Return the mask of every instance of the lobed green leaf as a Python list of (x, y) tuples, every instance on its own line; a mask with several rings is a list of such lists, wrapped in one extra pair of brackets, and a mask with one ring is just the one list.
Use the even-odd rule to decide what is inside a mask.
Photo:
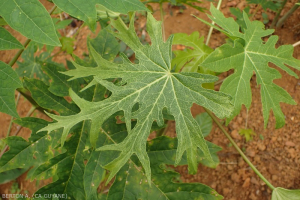
[(240, 26), (231, 18), (225, 18), (222, 13), (212, 6), (211, 9), (212, 16), (208, 16), (214, 21), (230, 35), (239, 39), (234, 40), (233, 45), (229, 44), (225, 44), (218, 48), (211, 54), (207, 58), (201, 65), (213, 71), (220, 72), (224, 72), (234, 68), (234, 74), (226, 78), (221, 87), (220, 91), (227, 93), (233, 97), (234, 111), (227, 120), (228, 124), (240, 111), (243, 104), (249, 110), (252, 100), (251, 94), (250, 79), (255, 71), (257, 83), (261, 89), (261, 96), (263, 108), (263, 115), (266, 127), (268, 122), (270, 110), (272, 110), (276, 119), (276, 128), (282, 127), (285, 123), (285, 118), (280, 107), (280, 102), (296, 105), (296, 103), (286, 91), (274, 83), (274, 79), (281, 78), (281, 74), (275, 69), (268, 66), (271, 62), (289, 74), (298, 78), (297, 74), (285, 65), (300, 70), (300, 61), (293, 57), (293, 49), (292, 45), (283, 45), (278, 48), (274, 48), (279, 38), (271, 35), (265, 43), (261, 38), (268, 36), (275, 31), (271, 29), (265, 30), (263, 24), (258, 21), (250, 21), (246, 12), (243, 15), (246, 26), (241, 33), (239, 30)]
[[(89, 86), (100, 83), (113, 93), (109, 98), (99, 102), (89, 102), (79, 97), (71, 90), (70, 95), (81, 111), (78, 114), (70, 116), (58, 116), (49, 114), (56, 122), (41, 130), (49, 132), (56, 129), (64, 128), (62, 143), (65, 137), (73, 126), (82, 121), (91, 120), (90, 140), (92, 145), (96, 147), (96, 143), (98, 136), (98, 132), (105, 120), (110, 116), (119, 111), (123, 111), (127, 127), (129, 134), (121, 143), (102, 146), (96, 150), (105, 151), (109, 150), (120, 151), (120, 155), (105, 167), (111, 171), (109, 181), (124, 166), (133, 154), (136, 154), (145, 170), (148, 180), (150, 180), (150, 162), (146, 150), (146, 144), (153, 122), (156, 121), (159, 126), (163, 126), (163, 118), (162, 111), (165, 107), (170, 114), (174, 116), (176, 123), (176, 129), (178, 137), (178, 146), (175, 165), (179, 163), (184, 152), (187, 152), (187, 157), (189, 165), (189, 171), (194, 174), (197, 170), (197, 153), (199, 148), (207, 159), (212, 160), (209, 150), (201, 132), (201, 130), (196, 121), (192, 116), (190, 110), (193, 103), (203, 106), (211, 110), (220, 118), (228, 117), (231, 113), (232, 107), (230, 103), (231, 99), (228, 95), (201, 87), (202, 84), (216, 81), (218, 77), (194, 73), (171, 73), (171, 51), (172, 37), (169, 38), (167, 42), (163, 42), (161, 30), (161, 23), (156, 21), (149, 12), (148, 17), (147, 29), (152, 41), (152, 45), (142, 45), (139, 41), (134, 28), (133, 17), (129, 28), (119, 19), (110, 23), (119, 31), (113, 34), (127, 44), (131, 49), (135, 51), (139, 64), (133, 64), (123, 55), (123, 64), (119, 65), (108, 61), (103, 58), (91, 47), (91, 53), (99, 67), (93, 68), (84, 67), (74, 63), (76, 69), (64, 73), (74, 77), (71, 79), (94, 76), (94, 79)], [(122, 78), (122, 81), (116, 85), (106, 79)], [(131, 129), (131, 119), (137, 119), (137, 124)], [(139, 103), (139, 109), (132, 113), (132, 108)]]

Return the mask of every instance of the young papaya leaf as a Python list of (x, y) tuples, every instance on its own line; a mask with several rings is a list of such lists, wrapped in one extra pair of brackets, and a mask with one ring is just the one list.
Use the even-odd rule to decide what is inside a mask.
[(297, 104), (285, 90), (274, 83), (274, 79), (281, 78), (281, 74), (275, 69), (268, 66), (271, 62), (289, 74), (298, 78), (297, 74), (285, 65), (300, 70), (300, 61), (293, 57), (293, 45), (283, 45), (278, 48), (274, 48), (278, 40), (278, 36), (270, 36), (266, 43), (261, 39), (269, 35), (275, 31), (271, 29), (265, 30), (262, 22), (258, 21), (250, 21), (247, 14), (243, 14), (246, 27), (243, 32), (239, 32), (239, 25), (231, 18), (225, 18), (222, 13), (212, 6), (211, 9), (212, 16), (208, 16), (213, 20), (229, 34), (240, 39), (235, 40), (233, 45), (225, 44), (218, 48), (211, 54), (207, 58), (201, 65), (213, 71), (220, 72), (224, 72), (234, 68), (234, 74), (226, 78), (221, 87), (220, 91), (230, 94), (233, 98), (234, 110), (232, 114), (227, 120), (227, 125), (240, 111), (243, 104), (249, 109), (252, 101), (251, 94), (250, 80), (254, 71), (256, 75), (257, 83), (261, 88), (261, 95), (265, 128), (267, 125), (270, 111), (272, 110), (276, 119), (276, 128), (282, 127), (285, 123), (285, 117), (281, 110), (280, 102), (282, 102), (294, 105)]
[(0, 27), (0, 50), (4, 50), (17, 49), (22, 49), (24, 48), (22, 44), (13, 36), (4, 28), (2, 27)]
[(124, 14), (126, 14), (131, 11), (147, 10), (145, 6), (138, 0), (109, 0), (111, 1), (103, 0), (92, 0), (88, 1), (82, 0), (53, 0), (54, 3), (62, 10), (79, 19), (84, 21), (91, 29), (91, 30), (95, 30), (96, 26), (97, 17), (96, 4), (100, 4), (110, 10), (110, 11), (117, 12)]
[[(206, 89), (200, 86), (204, 83), (216, 81), (218, 78), (214, 76), (195, 73), (175, 73), (171, 72), (171, 53), (172, 37), (169, 38), (167, 42), (163, 42), (161, 27), (161, 23), (156, 21), (152, 15), (148, 12), (147, 29), (152, 41), (152, 45), (142, 45), (139, 41), (138, 37), (135, 32), (133, 17), (132, 17), (129, 29), (120, 18), (110, 23), (117, 29), (118, 33), (113, 32), (111, 33), (123, 41), (134, 51), (139, 62), (138, 64), (133, 64), (123, 55), (123, 64), (116, 64), (108, 61), (103, 58), (91, 47), (91, 52), (99, 67), (94, 68), (84, 67), (74, 63), (76, 69), (65, 72), (66, 75), (73, 76), (73, 79), (91, 76), (95, 76), (91, 84), (100, 83), (113, 93), (110, 97), (100, 102), (90, 102), (80, 98), (71, 90), (70, 95), (75, 103), (80, 107), (80, 113), (70, 116), (60, 116), (49, 114), (56, 122), (42, 129), (41, 131), (50, 131), (61, 128), (64, 128), (62, 139), (66, 137), (70, 129), (76, 124), (85, 120), (91, 120), (92, 124), (90, 134), (91, 143), (95, 148), (98, 135), (97, 133), (104, 121), (110, 116), (119, 111), (123, 111), (129, 133), (125, 140), (118, 144), (108, 145), (98, 148), (101, 151), (112, 150), (121, 151), (119, 157), (114, 160), (105, 167), (111, 171), (109, 178), (110, 181), (134, 153), (137, 155), (145, 170), (148, 179), (150, 180), (150, 166), (149, 159), (146, 152), (146, 142), (154, 120), (159, 126), (163, 126), (163, 118), (162, 111), (165, 107), (174, 118), (176, 122), (176, 130), (179, 142), (176, 157), (176, 165), (180, 162), (182, 155), (186, 150), (188, 160), (190, 173), (196, 173), (197, 169), (197, 161), (196, 156), (199, 147), (208, 159), (212, 159), (200, 128), (191, 114), (190, 109), (193, 103), (203, 106), (212, 111), (220, 118), (228, 117), (231, 113), (232, 108), (231, 99), (227, 94)], [(106, 79), (122, 78), (122, 82), (116, 85)], [(137, 123), (133, 129), (131, 129), (131, 119), (137, 119)], [(132, 113), (132, 108), (139, 103), (139, 109)]]
[(29, 79), (25, 78), (24, 81), (24, 87), (25, 87), (31, 92), (32, 98), (36, 101), (38, 105), (46, 109), (54, 110), (58, 112), (59, 114), (64, 115), (70, 115), (75, 114), (80, 111), (79, 110), (77, 106), (75, 104), (71, 104), (67, 102), (64, 98), (60, 97), (57, 96), (53, 94), (48, 90), (49, 86), (48, 86), (43, 82), (39, 80), (35, 79)]
[(37, 168), (32, 176), (39, 179), (43, 177), (46, 173), (50, 173), (58, 175), (58, 180), (45, 186), (38, 190), (35, 194), (43, 196), (47, 194), (67, 194), (68, 198), (75, 199), (85, 199), (85, 192), (83, 182), (83, 175), (85, 166), (84, 163), (84, 157), (83, 153), (90, 124), (88, 121), (84, 121), (79, 127), (74, 130), (74, 134), (64, 145), (66, 152), (55, 157), (51, 159)]
[(14, 29), (18, 31), (23, 35), (28, 38), (39, 43), (46, 44), (53, 46), (61, 46), (57, 36), (55, 28), (51, 18), (49, 14), (43, 5), (37, 0), (0, 0), (0, 14), (10, 26)]
[(173, 52), (176, 56), (172, 61), (172, 66), (176, 66), (175, 72), (180, 72), (178, 71), (187, 72), (197, 72), (199, 66), (203, 61), (213, 50), (209, 47), (204, 44), (204, 37), (199, 38), (199, 32), (194, 32), (190, 35), (188, 35), (184, 33), (178, 33), (174, 34), (174, 36), (173, 45), (177, 44), (184, 45), (188, 47), (191, 47), (193, 49), (186, 49), (186, 51), (173, 51)]
[(18, 76), (14, 70), (10, 66), (5, 63), (1, 61), (0, 62), (0, 108), (0, 112), (3, 112), (17, 118), (19, 118), (19, 116), (16, 109), (15, 96), (15, 90), (18, 88), (22, 88), (23, 86), (21, 81), (20, 81)]
[(287, 199), (292, 200), (296, 200), (300, 199), (300, 192), (299, 188), (298, 190), (290, 190), (278, 187), (279, 188), (275, 188), (272, 193), (272, 197), (271, 200), (285, 200)]
[(195, 118), (201, 128), (202, 133), (204, 137), (208, 136), (210, 133), (212, 129), (212, 118), (205, 112), (203, 113), (202, 113), (196, 116)]
[(29, 118), (24, 118), (15, 120), (15, 123), (17, 123), (32, 130), (32, 134), (28, 141), (27, 141), (21, 137), (16, 136), (12, 136), (5, 139), (5, 141), (10, 148), (9, 151), (5, 152), (0, 160), (0, 172), (18, 168), (22, 167), (23, 168), (27, 168), (44, 162), (53, 157), (52, 149), (58, 145), (60, 140), (61, 130), (52, 131), (51, 133), (47, 134), (46, 132), (42, 132), (36, 133), (36, 131), (46, 126), (47, 126), (48, 122), (44, 120), (36, 118), (32, 118), (28, 117)]
[(62, 37), (61, 36), (60, 41), (62, 45), (61, 50), (67, 52), (68, 54), (72, 54), (74, 50), (74, 41), (76, 40), (70, 37)]
[(49, 77), (42, 71), (41, 66), (42, 66), (47, 62), (52, 63), (51, 57), (48, 57), (51, 55), (47, 52), (43, 52), (38, 56), (33, 55), (37, 52), (38, 48), (36, 44), (29, 44), (29, 45), (23, 53), (22, 56), (23, 62), (17, 62), (18, 66), (17, 70), (16, 71), (20, 77), (34, 78), (38, 78), (45, 82), (49, 82)]

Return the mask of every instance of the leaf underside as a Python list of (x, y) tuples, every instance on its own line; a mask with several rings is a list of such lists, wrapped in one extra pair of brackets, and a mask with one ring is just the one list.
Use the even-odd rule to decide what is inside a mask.
[[(66, 137), (73, 126), (82, 121), (88, 120), (92, 121), (90, 132), (90, 142), (95, 148), (99, 130), (104, 121), (110, 116), (119, 111), (123, 111), (127, 127), (129, 134), (123, 141), (117, 144), (107, 145), (97, 148), (98, 151), (114, 150), (120, 152), (119, 156), (105, 167), (111, 171), (109, 178), (110, 181), (115, 175), (127, 162), (134, 153), (136, 155), (144, 168), (148, 180), (150, 180), (150, 165), (149, 158), (146, 152), (146, 142), (152, 125), (155, 120), (159, 126), (163, 125), (163, 119), (162, 110), (167, 109), (168, 113), (174, 116), (176, 123), (176, 130), (178, 137), (178, 145), (175, 164), (179, 163), (184, 152), (187, 152), (187, 156), (189, 167), (189, 171), (194, 174), (197, 170), (197, 152), (199, 148), (207, 159), (212, 160), (206, 143), (197, 122), (191, 114), (190, 109), (193, 103), (203, 106), (212, 111), (220, 118), (228, 117), (232, 111), (231, 99), (228, 95), (201, 87), (202, 84), (216, 81), (217, 77), (209, 75), (204, 75), (196, 73), (171, 73), (171, 51), (172, 37), (169, 38), (167, 42), (163, 42), (161, 30), (161, 23), (156, 21), (149, 12), (148, 17), (147, 29), (152, 41), (152, 45), (142, 45), (139, 41), (134, 28), (133, 17), (129, 28), (125, 26), (121, 19), (110, 22), (118, 32), (110, 32), (127, 44), (136, 54), (139, 64), (133, 64), (124, 56), (122, 56), (123, 64), (116, 64), (108, 61), (103, 58), (90, 46), (91, 53), (98, 66), (94, 68), (84, 67), (74, 63), (76, 69), (64, 72), (65, 75), (71, 76), (75, 79), (85, 77), (93, 76), (94, 79), (90, 86), (98, 83), (106, 87), (113, 94), (108, 98), (99, 102), (90, 102), (78, 97), (71, 89), (69, 94), (73, 100), (79, 107), (81, 111), (78, 114), (70, 116), (58, 116), (51, 114), (48, 115), (57, 121), (40, 130), (49, 132), (63, 127), (62, 145)], [(121, 78), (122, 80), (117, 85), (105, 79)], [(137, 123), (132, 130), (131, 125), (131, 119), (136, 119)], [(132, 112), (133, 107), (137, 104), (140, 104), (138, 110)]]
[(298, 78), (297, 74), (285, 65), (300, 70), (300, 62), (293, 57), (293, 45), (283, 45), (278, 48), (274, 48), (279, 38), (276, 36), (270, 36), (266, 43), (261, 39), (273, 33), (273, 29), (265, 30), (262, 22), (256, 21), (251, 22), (247, 14), (244, 11), (243, 15), (246, 26), (241, 33), (239, 30), (240, 26), (231, 18), (225, 18), (222, 13), (212, 6), (211, 9), (212, 16), (208, 16), (224, 30), (226, 34), (236, 38), (233, 45), (229, 44), (225, 44), (218, 48), (211, 54), (207, 58), (201, 65), (213, 71), (220, 72), (224, 72), (234, 68), (234, 73), (225, 79), (221, 87), (220, 91), (227, 93), (233, 97), (234, 109), (233, 113), (227, 120), (228, 124), (240, 111), (243, 104), (249, 110), (252, 100), (251, 94), (250, 79), (255, 71), (257, 84), (260, 85), (264, 121), (266, 128), (269, 118), (269, 114), (271, 109), (276, 119), (276, 128), (282, 127), (285, 123), (285, 118), (280, 106), (280, 102), (282, 102), (294, 105), (297, 104), (285, 90), (274, 83), (274, 79), (281, 78), (281, 74), (275, 69), (268, 66), (269, 62), (274, 64), (289, 74)]

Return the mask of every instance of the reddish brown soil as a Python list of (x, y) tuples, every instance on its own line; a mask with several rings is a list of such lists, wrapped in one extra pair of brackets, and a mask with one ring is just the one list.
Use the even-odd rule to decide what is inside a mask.
[[(300, 145), (300, 105), (293, 106), (285, 104), (281, 104), (284, 113), (286, 117), (286, 125), (280, 129), (275, 129), (275, 120), (272, 114), (269, 123), (265, 130), (264, 128), (260, 98), (260, 89), (256, 84), (255, 75), (251, 81), (253, 97), (252, 105), (247, 115), (246, 109), (244, 107), (241, 113), (228, 125), (227, 129), (238, 144), (242, 148), (253, 163), (270, 182), (276, 187), (282, 187), (292, 189), (300, 188)], [(224, 148), (219, 154), (221, 162), (217, 169), (212, 169), (199, 165), (199, 171), (197, 175), (189, 175), (185, 166), (176, 168), (182, 175), (182, 179), (186, 182), (201, 182), (215, 189), (227, 200), (266, 200), (271, 199), (271, 190), (259, 178), (242, 159), (234, 148), (229, 146), (229, 142), (217, 126), (214, 126), (208, 140)], [(165, 30), (166, 36), (179, 32), (190, 33), (197, 31), (206, 38), (209, 28), (198, 20), (192, 17), (191, 14), (195, 15), (208, 21), (207, 16), (203, 13), (199, 12), (192, 8), (188, 8), (182, 13), (178, 12), (178, 8), (171, 8), (165, 5), (164, 10), (166, 14), (165, 19)], [(285, 22), (284, 27), (276, 30), (276, 34), (280, 36), (279, 44), (292, 44), (300, 40), (300, 10), (298, 10)], [(289, 92), (296, 102), (300, 104), (300, 81), (279, 69), (282, 74), (282, 79), (274, 81), (280, 86)], [(76, 48), (74, 52), (77, 56), (82, 57), (83, 53), (87, 52), (86, 41), (87, 36), (92, 34), (87, 28), (83, 28), (80, 32), (75, 43)], [(44, 183), (37, 186), (35, 182), (27, 181), (26, 174), (16, 179), (22, 191), (26, 190), (31, 194)], [(248, 127), (254, 130), (256, 134), (253, 141), (247, 142), (237, 134), (240, 129), (245, 128), (246, 119), (248, 122)], [(221, 9), (225, 15), (229, 16), (229, 6), (235, 6), (243, 9), (245, 5), (245, 1), (236, 1), (224, 0)], [(1, 112), (0, 117), (1, 130), (0, 128), (0, 138), (5, 137), (11, 117)], [(225, 42), (225, 36), (216, 31), (214, 31), (210, 41), (210, 46), (216, 48)], [(20, 103), (18, 105), (18, 111), (21, 117), (25, 116), (31, 107), (30, 103), (21, 97)], [(10, 51), (1, 51), (0, 56), (1, 60), (8, 63), (18, 50), (12, 50)], [(0, 194), (9, 193), (12, 182), (0, 186)], [(65, 63), (65, 59), (71, 59), (64, 52), (55, 57), (55, 61)], [(171, 121), (166, 135), (175, 136), (175, 126)], [(18, 135), (27, 138), (30, 136), (30, 131), (24, 128)], [(8, 28), (23, 44), (26, 39), (15, 31)], [(193, 106), (192, 111), (194, 116), (204, 111), (198, 106)], [(300, 60), (300, 45), (295, 48), (294, 56)], [(286, 13), (289, 8), (291, 8), (295, 0), (288, 3), (282, 13)], [(136, 25), (144, 26), (145, 20), (141, 15)], [(51, 3), (41, 0), (48, 10), (52, 7)], [(36, 111), (32, 116), (36, 116), (46, 118), (46, 116)], [(14, 124), (10, 135), (13, 135), (18, 125)], [(155, 12), (154, 16), (160, 20), (160, 12)], [(269, 12), (270, 19), (274, 19), (274, 13)], [(202, 6), (209, 8), (209, 3), (203, 3)], [(220, 77), (226, 77), (229, 73), (224, 73)], [(260, 11), (259, 9), (256, 16), (260, 16)], [(299, 75), (299, 71), (293, 70)], [(157, 5), (153, 7), (157, 10)], [(173, 15), (168, 14), (172, 11)], [(255, 10), (254, 6), (251, 11)], [(215, 89), (219, 89), (218, 85)]]

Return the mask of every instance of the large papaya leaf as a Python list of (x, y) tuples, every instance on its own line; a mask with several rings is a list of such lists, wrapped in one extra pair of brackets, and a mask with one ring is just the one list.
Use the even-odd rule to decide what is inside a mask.
[(42, 132), (36, 133), (38, 130), (46, 126), (48, 123), (47, 121), (40, 119), (27, 117), (29, 118), (24, 118), (14, 121), (19, 124), (32, 130), (32, 134), (28, 141), (27, 141), (21, 137), (13, 136), (6, 138), (5, 140), (10, 149), (4, 154), (0, 160), (0, 172), (6, 171), (11, 169), (20, 168), (25, 168), (40, 164), (44, 162), (53, 157), (52, 149), (56, 147), (60, 143), (60, 138), (61, 130), (54, 131), (49, 134)]
[(86, 22), (90, 27), (94, 31), (97, 19), (96, 4), (100, 4), (112, 11), (121, 13), (126, 14), (131, 11), (146, 10), (148, 9), (138, 0), (108, 0), (110, 1), (104, 0), (91, 0), (87, 1), (83, 0), (53, 0), (54, 3), (62, 10), (77, 18), (82, 20)]
[(37, 0), (0, 0), (0, 14), (11, 27), (19, 32), (28, 38), (39, 43), (46, 44), (54, 46), (60, 46), (59, 40), (51, 18), (49, 14), (42, 4)]
[[(202, 83), (212, 82), (216, 81), (218, 77), (194, 73), (171, 73), (171, 53), (172, 37), (169, 38), (167, 42), (163, 42), (161, 28), (161, 23), (156, 21), (149, 12), (148, 17), (147, 29), (152, 41), (152, 45), (142, 45), (139, 40), (135, 32), (133, 17), (129, 29), (120, 18), (111, 22), (118, 32), (113, 34), (126, 43), (131, 49), (135, 51), (140, 64), (133, 64), (123, 55), (123, 64), (118, 64), (112, 63), (104, 59), (91, 48), (91, 52), (98, 65), (96, 68), (88, 68), (75, 64), (76, 70), (71, 70), (65, 73), (73, 79), (90, 76), (94, 76), (94, 80), (90, 85), (97, 83), (104, 85), (113, 94), (108, 98), (99, 102), (89, 102), (80, 98), (71, 90), (70, 95), (75, 103), (79, 106), (81, 110), (78, 114), (70, 116), (58, 116), (49, 114), (56, 122), (42, 129), (41, 131), (50, 131), (61, 128), (64, 129), (62, 140), (66, 137), (70, 129), (76, 124), (85, 120), (91, 120), (92, 124), (90, 134), (90, 139), (93, 146), (96, 146), (96, 141), (100, 127), (108, 117), (119, 111), (124, 111), (125, 119), (129, 133), (125, 140), (118, 144), (108, 145), (98, 148), (99, 151), (112, 150), (121, 151), (119, 157), (114, 160), (105, 167), (111, 171), (109, 181), (119, 171), (133, 154), (136, 154), (145, 170), (148, 179), (150, 180), (150, 166), (149, 159), (146, 152), (146, 142), (151, 129), (152, 124), (155, 120), (159, 126), (163, 125), (163, 118), (162, 111), (165, 107), (170, 114), (174, 116), (176, 123), (176, 129), (178, 137), (178, 147), (176, 157), (176, 165), (180, 162), (182, 155), (186, 150), (189, 167), (189, 171), (196, 174), (197, 168), (197, 154), (199, 147), (207, 158), (212, 159), (200, 128), (196, 121), (192, 116), (190, 110), (193, 103), (203, 106), (212, 111), (220, 118), (228, 117), (232, 111), (231, 99), (228, 95), (201, 87)], [(123, 80), (116, 85), (104, 79), (113, 79), (120, 78)], [(137, 119), (137, 123), (133, 129), (131, 129), (131, 119)], [(132, 113), (132, 108), (138, 103), (140, 108)]]
[(23, 86), (21, 81), (20, 81), (18, 76), (14, 70), (10, 66), (5, 63), (1, 61), (0, 62), (0, 111), (8, 114), (17, 118), (19, 118), (19, 116), (16, 109), (15, 98), (14, 93), (15, 95), (15, 89), (24, 87)]
[[(88, 131), (90, 124), (88, 121), (84, 121), (79, 127), (74, 130), (74, 135), (66, 142), (65, 146), (66, 152), (55, 157), (51, 159), (37, 168), (34, 173), (33, 176), (39, 179), (44, 177), (46, 173), (55, 174), (58, 176), (58, 180), (45, 186), (40, 189), (35, 193), (36, 195), (47, 196), (47, 194), (67, 194), (68, 198), (73, 199), (85, 199), (85, 193), (83, 183), (83, 175), (85, 166), (84, 163), (84, 151)], [(45, 198), (48, 199), (53, 199), (51, 198)]]
[(6, 28), (0, 27), (0, 50), (4, 50), (17, 49), (22, 49), (24, 48), (22, 44), (5, 29)]
[(225, 72), (232, 68), (235, 70), (233, 74), (226, 78), (222, 85), (220, 90), (232, 96), (234, 104), (234, 110), (232, 114), (227, 120), (227, 124), (239, 113), (243, 104), (249, 109), (252, 101), (251, 94), (250, 79), (255, 71), (257, 83), (261, 88), (261, 95), (263, 110), (263, 115), (266, 127), (268, 122), (270, 110), (272, 110), (276, 119), (276, 128), (282, 127), (285, 123), (285, 117), (280, 108), (280, 102), (284, 102), (293, 105), (297, 104), (285, 90), (274, 83), (274, 79), (281, 78), (281, 74), (275, 69), (268, 66), (269, 63), (273, 63), (289, 74), (298, 78), (295, 72), (294, 72), (285, 65), (300, 70), (300, 61), (293, 57), (293, 45), (283, 45), (276, 49), (275, 46), (278, 40), (278, 36), (270, 36), (266, 43), (261, 39), (271, 34), (275, 31), (272, 29), (265, 30), (262, 22), (258, 21), (251, 22), (246, 13), (243, 14), (245, 23), (247, 28), (243, 29), (243, 33), (239, 31), (239, 25), (231, 18), (225, 18), (222, 13), (212, 6), (211, 9), (212, 16), (208, 16), (222, 27), (227, 34), (237, 38), (233, 45), (225, 44), (218, 48), (211, 54), (207, 58), (202, 64), (204, 67), (217, 72)]

